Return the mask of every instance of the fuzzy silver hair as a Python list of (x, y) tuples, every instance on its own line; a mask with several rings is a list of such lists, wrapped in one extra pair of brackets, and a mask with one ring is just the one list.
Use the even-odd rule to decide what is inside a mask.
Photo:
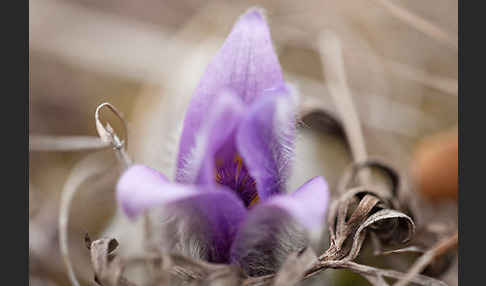
[(185, 202), (179, 202), (174, 205), (168, 205), (161, 209), (154, 210), (151, 215), (151, 224), (153, 235), (152, 239), (156, 239), (156, 241), (151, 241), (152, 245), (157, 246), (161, 251), (169, 253), (175, 253), (196, 259), (209, 260), (210, 248), (208, 237), (204, 230), (207, 229), (205, 221), (196, 213), (189, 208), (182, 207), (176, 204), (182, 204)]
[(250, 217), (241, 228), (233, 245), (232, 250), (232, 262), (238, 264), (249, 276), (259, 276), (274, 273), (278, 270), (289, 254), (300, 251), (308, 246), (309, 242), (306, 230), (290, 217), (288, 213), (276, 206), (261, 208), (254, 209), (255, 213)]

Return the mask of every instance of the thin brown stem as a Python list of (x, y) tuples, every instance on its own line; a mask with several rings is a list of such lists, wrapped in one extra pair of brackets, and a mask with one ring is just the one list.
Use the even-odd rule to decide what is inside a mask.
[[(385, 277), (397, 279), (402, 279), (407, 274), (398, 271), (386, 269), (382, 269), (360, 264), (347, 260), (329, 260), (325, 261), (321, 261), (309, 270), (303, 279), (307, 279), (329, 268), (336, 269), (347, 269), (364, 276), (373, 277), (377, 280), (383, 282)], [(446, 284), (439, 280), (421, 275), (416, 275), (410, 279), (410, 281), (420, 285), (430, 285), (445, 286)], [(263, 276), (250, 278), (244, 281), (243, 285), (247, 286), (266, 285), (270, 283), (274, 277), (274, 275)]]
[[(367, 153), (359, 117), (353, 102), (349, 86), (348, 87), (341, 46), (339, 39), (336, 34), (330, 31), (321, 33), (319, 41), (320, 51), (329, 91), (341, 119), (342, 119), (345, 133), (350, 146), (352, 155), (355, 162), (364, 162), (367, 158)], [(368, 183), (371, 175), (367, 169), (359, 174), (359, 179), (364, 183)]]
[(404, 286), (411, 281), (413, 281), (413, 277), (417, 276), (421, 272), (435, 259), (440, 256), (457, 247), (458, 243), (458, 233), (456, 232), (455, 234), (440, 241), (429, 250), (416, 261), (407, 274), (407, 275), (397, 282), (394, 286)]

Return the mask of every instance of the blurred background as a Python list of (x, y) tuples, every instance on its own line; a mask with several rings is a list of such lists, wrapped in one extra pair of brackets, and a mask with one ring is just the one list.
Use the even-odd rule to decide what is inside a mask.
[[(99, 148), (68, 150), (59, 150), (59, 136), (97, 136), (94, 118), (95, 108), (103, 102), (109, 101), (122, 112), (128, 124), (128, 152), (135, 162), (146, 164), (168, 175), (173, 174), (179, 128), (192, 93), (206, 66), (221, 45), (236, 19), (252, 5), (265, 8), (276, 50), (287, 80), (300, 90), (301, 100), (309, 106), (336, 112), (326, 84), (325, 62), (320, 55), (319, 39), (323, 32), (333, 32), (340, 40), (348, 85), (363, 129), (366, 147), (370, 156), (383, 158), (405, 175), (419, 206), (425, 211), (424, 220), (435, 220), (452, 228), (457, 228), (457, 135), (458, 109), (458, 2), (453, 0), (407, 1), (382, 0), (234, 1), (157, 0), (29, 0), (29, 60), (30, 76), (29, 113), (30, 150), (29, 175), (29, 272), (31, 285), (69, 285), (58, 245), (58, 222), (61, 192), (77, 188), (69, 214), (69, 248), (77, 275), (85, 285), (93, 285), (93, 275), (83, 237), (87, 231), (94, 237), (109, 235), (119, 238), (121, 249), (136, 251), (137, 233), (129, 230), (118, 214), (114, 200), (114, 188), (117, 179), (116, 160), (112, 150)], [(288, 187), (292, 190), (313, 176), (323, 175), (333, 188), (346, 166), (352, 161), (343, 138), (306, 124), (300, 129), (295, 167)], [(368, 285), (363, 279), (347, 271), (327, 271), (321, 278), (333, 285)], [(457, 261), (451, 271), (442, 277), (449, 285), (457, 285)], [(82, 174), (97, 168), (103, 175)]]

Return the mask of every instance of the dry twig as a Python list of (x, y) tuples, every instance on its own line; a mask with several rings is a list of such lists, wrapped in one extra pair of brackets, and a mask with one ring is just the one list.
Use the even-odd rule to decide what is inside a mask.
[(426, 266), (430, 264), (433, 260), (451, 250), (457, 247), (458, 243), (458, 233), (456, 232), (455, 234), (440, 241), (417, 260), (411, 268), (405, 277), (404, 277), (395, 284), (395, 286), (404, 286), (412, 280), (412, 278), (424, 270)]
[[(152, 283), (167, 284), (172, 276), (182, 281), (196, 285), (205, 285), (213, 283), (221, 283), (231, 285), (293, 285), (328, 268), (341, 269), (349, 269), (364, 276), (371, 282), (377, 285), (388, 285), (384, 277), (413, 282), (422, 285), (446, 285), (441, 281), (416, 273), (406, 273), (359, 264), (352, 262), (359, 254), (368, 233), (374, 233), (381, 250), (381, 244), (403, 244), (410, 241), (415, 232), (415, 225), (411, 217), (400, 211), (398, 196), (401, 186), (398, 174), (385, 163), (368, 159), (359, 119), (352, 101), (346, 79), (339, 41), (334, 35), (329, 33), (321, 37), (321, 46), (325, 67), (329, 75), (329, 88), (340, 116), (345, 134), (350, 146), (354, 161), (353, 165), (344, 175), (338, 187), (341, 197), (331, 205), (328, 220), (330, 235), (330, 248), (311, 263), (307, 256), (296, 254), (290, 255), (278, 273), (259, 277), (244, 277), (240, 270), (228, 265), (213, 264), (171, 254), (147, 255), (141, 258), (123, 260), (115, 255), (109, 246), (113, 239), (98, 240), (90, 244), (92, 263), (95, 269), (96, 279), (107, 285), (136, 285), (124, 278), (123, 274), (125, 267), (140, 262), (148, 263), (154, 274)], [(111, 110), (122, 122), (126, 132), (125, 121), (115, 107), (108, 103), (104, 103), (96, 109), (96, 126), (101, 139), (112, 144), (120, 161), (126, 167), (132, 163), (125, 150), (126, 142), (120, 139), (108, 123), (103, 125), (100, 120), (100, 110), (105, 107)], [(369, 168), (376, 168), (387, 176), (391, 182), (389, 190), (371, 185), (367, 177), (361, 177), (363, 171), (370, 172)]]
[[(93, 176), (103, 173), (107, 170), (106, 166), (98, 163), (98, 154), (95, 153), (90, 155), (77, 164), (73, 169), (65, 184), (61, 197), (60, 211), (58, 225), (60, 234), (59, 245), (62, 257), (68, 271), (68, 275), (71, 282), (74, 286), (79, 286), (79, 282), (76, 277), (69, 254), (68, 243), (68, 227), (69, 213), (73, 199), (78, 191), (80, 185)], [(125, 168), (132, 163), (125, 149), (127, 142), (120, 139), (108, 122), (104, 127), (100, 119), (100, 110), (104, 107), (109, 108), (122, 122), (125, 129), (125, 134), (127, 134), (127, 129), (126, 124), (120, 112), (112, 105), (108, 103), (103, 103), (96, 109), (95, 118), (97, 130), (103, 143), (111, 145), (116, 152), (117, 157)]]
[(108, 142), (101, 141), (99, 137), (87, 136), (61, 136), (39, 135), (34, 135), (30, 134), (29, 137), (29, 151), (79, 151), (89, 149), (102, 149), (110, 147), (112, 145)]
[[(330, 31), (321, 33), (319, 41), (320, 51), (330, 94), (337, 109), (339, 115), (343, 122), (343, 126), (347, 140), (350, 146), (352, 156), (355, 162), (362, 162), (367, 160), (367, 153), (359, 117), (353, 102), (351, 93), (347, 81), (340, 42), (336, 34)], [(368, 171), (360, 173), (360, 178), (363, 183), (369, 183), (370, 175)]]
[[(106, 102), (99, 105), (96, 110), (95, 115), (96, 128), (101, 140), (106, 143), (111, 145), (116, 152), (117, 157), (124, 166), (127, 167), (131, 164), (131, 160), (126, 151), (128, 143), (128, 130), (126, 122), (123, 117), (123, 115), (111, 104)], [(107, 108), (116, 115), (117, 118), (121, 121), (123, 126), (126, 139), (122, 140), (115, 132), (109, 123), (103, 125), (100, 119), (100, 113), (102, 108)]]
[(408, 65), (393, 61), (387, 61), (387, 63), (390, 67), (392, 71), (408, 79), (422, 84), (428, 87), (433, 88), (444, 93), (457, 96), (458, 94), (458, 80), (453, 78), (449, 78), (428, 73), (424, 71), (414, 67)]
[(348, 86), (346, 76), (342, 54), (341, 46), (338, 37), (333, 33), (328, 31), (321, 34), (319, 40), (321, 56), (323, 61), (323, 67), (326, 74), (326, 79), (331, 96), (339, 114), (343, 121), (343, 125), (348, 141), (351, 146), (351, 151), (355, 162), (359, 162), (366, 161), (367, 155), (359, 118), (355, 108), (350, 90)]
[(393, 3), (389, 0), (377, 0), (377, 2), (390, 12), (394, 16), (413, 27), (417, 30), (429, 36), (438, 40), (457, 50), (458, 46), (458, 39), (444, 31), (439, 27), (417, 15)]

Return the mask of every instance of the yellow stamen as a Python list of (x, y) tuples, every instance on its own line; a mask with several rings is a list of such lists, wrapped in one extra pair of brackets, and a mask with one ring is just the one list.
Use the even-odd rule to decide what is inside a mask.
[(220, 173), (218, 173), (218, 171), (215, 167), (216, 181), (216, 182), (221, 183), (222, 183), (222, 178)]
[(259, 197), (260, 196), (256, 195), (255, 196), (251, 201), (248, 206), (250, 207), (254, 204), (258, 203), (259, 201)]
[(237, 180), (238, 182), (239, 174), (240, 174), (243, 162), (241, 156), (238, 154), (236, 154), (234, 158), (234, 162), (238, 163), (237, 164), (237, 171), (235, 175), (236, 182)]

